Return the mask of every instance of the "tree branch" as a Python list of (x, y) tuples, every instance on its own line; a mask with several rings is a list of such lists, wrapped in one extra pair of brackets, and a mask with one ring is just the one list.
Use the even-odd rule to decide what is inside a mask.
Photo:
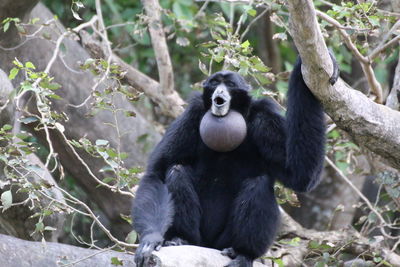
[(317, 10), (316, 14), (324, 20), (328, 22), (332, 25), (337, 28), (347, 46), (360, 62), (363, 71), (366, 77), (372, 92), (375, 94), (377, 103), (383, 103), (382, 89), (381, 85), (377, 80), (371, 65), (372, 56), (368, 57), (363, 56), (359, 51), (353, 42), (352, 42), (350, 37), (339, 22), (322, 12)]
[(120, 58), (114, 54), (112, 56), (112, 61), (122, 67), (122, 69), (126, 71), (126, 74), (123, 80), (136, 89), (142, 92), (154, 102), (159, 105), (162, 113), (170, 117), (175, 118), (179, 116), (183, 111), (183, 107), (185, 104), (185, 102), (175, 90), (169, 94), (165, 95), (161, 92), (160, 88), (162, 85), (145, 74), (139, 71), (130, 65), (126, 63)]
[(290, 15), (290, 22), (291, 34), (302, 59), (303, 64), (302, 67), (303, 76), (310, 89), (314, 94), (322, 103), (326, 111), (339, 127), (348, 132), (358, 144), (365, 147), (378, 154), (388, 161), (390, 165), (396, 168), (400, 168), (400, 113), (382, 105), (375, 103), (360, 92), (356, 91), (340, 80), (333, 87), (328, 83), (332, 72), (332, 63), (330, 58), (316, 18), (316, 13), (312, 1), (308, 0), (289, 0), (288, 3)]
[(161, 91), (164, 95), (168, 95), (173, 93), (174, 89), (174, 79), (172, 65), (169, 54), (166, 40), (161, 20), (161, 7), (158, 0), (141, 0), (144, 7), (149, 20), (149, 32), (151, 37), (153, 49), (155, 54), (158, 70), (160, 83), (161, 87)]
[(395, 110), (399, 110), (400, 108), (400, 56), (397, 64), (394, 75), (393, 84), (391, 91), (387, 98), (386, 102), (386, 106), (387, 106)]

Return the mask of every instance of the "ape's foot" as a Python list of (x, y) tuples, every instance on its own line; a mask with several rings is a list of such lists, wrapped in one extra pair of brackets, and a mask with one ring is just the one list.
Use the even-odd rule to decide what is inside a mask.
[(224, 267), (252, 267), (253, 265), (253, 261), (246, 257), (242, 255), (237, 255), (235, 259), (234, 259), (227, 265)]
[(163, 238), (161, 234), (157, 233), (153, 233), (143, 237), (138, 248), (137, 249), (135, 253), (135, 257), (134, 259), (137, 267), (145, 267), (150, 266), (151, 262), (151, 255), (154, 250), (158, 251), (161, 247), (163, 242)]
[(221, 251), (221, 254), (228, 257), (232, 259), (235, 259), (237, 256), (238, 255), (235, 250), (231, 247), (230, 248), (226, 248)]
[(170, 240), (164, 242), (164, 246), (173, 246), (188, 245), (189, 243), (185, 240), (178, 237), (175, 237)]
[(333, 65), (333, 73), (329, 80), (330, 84), (333, 85), (336, 83), (339, 77), (340, 71), (338, 65), (338, 64), (334, 55), (332, 51), (329, 48), (329, 54), (331, 58)]

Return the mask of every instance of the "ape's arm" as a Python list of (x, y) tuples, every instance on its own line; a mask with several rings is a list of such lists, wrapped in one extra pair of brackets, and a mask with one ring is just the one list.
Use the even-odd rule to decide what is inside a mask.
[(196, 93), (191, 99), (189, 105), (183, 114), (172, 123), (161, 140), (152, 153), (149, 159), (147, 171), (146, 174), (153, 174), (163, 181), (164, 181), (166, 172), (173, 164), (186, 164), (193, 161), (194, 159), (197, 143), (200, 140), (199, 131), (200, 120), (204, 114), (204, 104), (200, 93)]
[(299, 191), (309, 191), (318, 184), (324, 161), (325, 149), (325, 125), (324, 114), (322, 106), (308, 88), (303, 79), (301, 71), (301, 61), (299, 57), (293, 70), (289, 83), (286, 122), (287, 139), (286, 142), (286, 169), (289, 176), (280, 178), (284, 185)]
[(140, 185), (137, 191), (133, 206), (132, 213), (134, 229), (139, 233), (140, 239), (140, 245), (135, 254), (135, 262), (139, 267), (146, 263), (154, 249), (161, 247), (163, 240), (163, 236), (172, 222), (173, 214), (173, 206), (170, 195), (164, 182), (167, 171), (175, 164), (185, 164), (193, 161), (197, 146), (196, 141), (200, 140), (199, 131), (200, 120), (204, 112), (204, 107), (200, 96), (197, 95), (193, 97), (189, 106), (181, 116), (171, 124), (161, 141), (153, 151), (149, 161), (146, 173), (141, 180)]
[[(286, 119), (279, 115), (271, 102), (266, 100), (255, 103), (253, 109), (258, 126), (253, 132), (253, 138), (257, 143), (266, 162), (266, 169), (273, 177), (281, 180), (284, 185), (298, 191), (307, 191), (312, 189), (319, 181), (319, 177), (322, 170), (324, 160), (325, 138), (325, 127), (323, 110), (321, 105), (309, 90), (304, 81), (301, 72), (301, 60), (299, 59), (296, 63), (291, 76), (289, 84), (287, 110)], [(338, 77), (332, 77), (335, 82)], [(338, 64), (333, 64), (336, 68)]]

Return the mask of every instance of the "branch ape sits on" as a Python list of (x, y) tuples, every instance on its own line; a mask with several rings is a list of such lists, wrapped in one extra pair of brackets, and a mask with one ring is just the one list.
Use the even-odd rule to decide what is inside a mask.
[[(250, 87), (239, 74), (228, 71), (222, 71), (214, 74), (205, 81), (203, 94), (195, 94), (183, 115), (173, 122), (151, 155), (146, 174), (142, 179), (136, 195), (132, 211), (134, 227), (140, 236), (140, 245), (136, 252), (135, 259), (138, 266), (147, 266), (152, 250), (158, 250), (163, 245), (189, 244), (221, 249), (223, 254), (233, 258), (228, 266), (251, 267), (254, 259), (262, 255), (272, 243), (279, 225), (279, 210), (275, 199), (273, 186), (276, 178), (286, 186), (300, 192), (309, 191), (318, 184), (324, 160), (325, 132), (324, 116), (322, 107), (306, 86), (301, 73), (301, 60), (299, 59), (294, 67), (289, 84), (287, 118), (280, 115), (274, 103), (270, 99), (254, 100), (248, 93)], [(208, 111), (222, 119), (230, 112), (237, 112), (245, 119), (245, 139), (238, 138), (241, 143), (228, 150), (211, 149), (202, 138), (200, 127), (201, 120)], [(336, 82), (339, 72), (335, 70), (335, 76), (331, 78), (331, 83)]]

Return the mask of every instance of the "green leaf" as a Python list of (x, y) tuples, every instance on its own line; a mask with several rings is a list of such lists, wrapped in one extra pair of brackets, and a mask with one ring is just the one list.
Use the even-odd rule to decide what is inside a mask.
[(136, 113), (133, 111), (126, 111), (124, 112), (125, 116), (130, 117), (136, 117)]
[(35, 232), (42, 232), (44, 229), (45, 228), (43, 222), (39, 221), (41, 222), (36, 223), (35, 226)]
[(50, 226), (45, 226), (44, 229), (46, 231), (54, 231), (58, 229)]
[(36, 69), (33, 63), (29, 61), (25, 63), (25, 67), (28, 68), (32, 69)]
[(23, 66), (21, 62), (16, 58), (13, 60), (13, 64), (20, 68), (23, 68)]
[(375, 213), (371, 212), (368, 216), (368, 221), (371, 223), (375, 223), (377, 220), (377, 215)]
[(101, 139), (97, 139), (99, 140), (96, 140), (95, 144), (98, 146), (106, 146), (109, 142), (109, 141)]
[(76, 11), (74, 11), (71, 7), (71, 11), (74, 18), (78, 20), (82, 20), (82, 19)]
[(8, 77), (10, 80), (13, 80), (19, 72), (19, 69), (14, 67), (15, 68), (12, 68)]
[(340, 135), (339, 131), (335, 130), (331, 131), (328, 135), (328, 136), (333, 139), (337, 139), (341, 136)]
[(38, 118), (34, 117), (26, 117), (19, 119), (19, 121), (25, 124), (27, 124), (38, 121)]
[(191, 44), (190, 43), (190, 42), (188, 38), (184, 37), (177, 37), (176, 42), (179, 45), (185, 47)]
[(257, 11), (256, 10), (251, 8), (252, 9), (247, 10), (247, 13), (251, 16), (253, 17), (257, 15)]
[(296, 237), (288, 241), (284, 240), (280, 240), (279, 243), (285, 244), (293, 246), (298, 246), (301, 239), (298, 237)]
[(204, 74), (208, 76), (208, 71), (206, 65), (199, 60), (199, 68), (203, 74)]
[(27, 134), (21, 133), (17, 133), (16, 136), (17, 137), (22, 140), (23, 140), (29, 137)]
[[(109, 184), (114, 181), (115, 181), (115, 178), (111, 177), (107, 177), (103, 179), (102, 178), (102, 182), (108, 184)], [(109, 170), (113, 171), (111, 170), (113, 169), (108, 166), (104, 167), (99, 171), (102, 172), (105, 168), (109, 168), (107, 169)]]
[(247, 40), (241, 44), (241, 47), (244, 48), (248, 48), (250, 46), (250, 42)]
[(315, 267), (326, 267), (326, 264), (322, 261), (317, 262), (314, 266)]
[(120, 158), (123, 160), (127, 158), (128, 158), (129, 154), (124, 152), (120, 153)]
[(12, 203), (13, 200), (11, 191), (9, 189), (8, 191), (4, 191), (1, 195), (1, 200), (3, 208), (2, 210), (3, 212), (9, 208), (11, 207)]
[(6, 124), (1, 128), (5, 131), (7, 131), (12, 129), (12, 126), (8, 124)]
[(118, 154), (112, 149), (107, 149), (106, 151), (108, 155), (112, 158), (118, 157), (117, 156)]
[(133, 229), (127, 236), (126, 238), (126, 242), (130, 244), (134, 244), (136, 242), (137, 238), (137, 234)]
[(61, 86), (61, 85), (57, 83), (51, 83), (47, 81), (43, 81), (39, 83), (42, 88), (53, 90), (57, 90), (62, 87)]
[(5, 32), (9, 29), (10, 23), (9, 21), (5, 23), (3, 27), (3, 31)]
[(262, 85), (266, 85), (271, 83), (271, 82), (264, 74), (260, 73), (254, 73), (253, 75)]
[(120, 260), (116, 257), (112, 257), (111, 260), (111, 264), (117, 266), (122, 266), (123, 264), (122, 260)]
[(40, 21), (40, 18), (32, 18), (30, 21), (31, 24), (34, 24)]
[(273, 260), (274, 264), (275, 263), (280, 267), (285, 267), (285, 266), (282, 259), (276, 258), (274, 259)]
[(48, 95), (47, 97), (58, 100), (62, 99), (59, 95), (53, 94)]

